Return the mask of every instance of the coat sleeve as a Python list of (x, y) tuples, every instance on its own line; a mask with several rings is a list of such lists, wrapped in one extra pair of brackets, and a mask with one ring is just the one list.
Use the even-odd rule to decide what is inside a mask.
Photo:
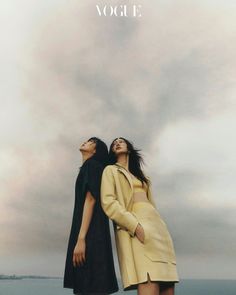
[[(152, 190), (151, 184), (148, 184), (148, 189), (147, 187), (148, 193), (147, 191), (148, 195), (148, 198), (152, 205), (157, 209), (157, 206), (154, 200)], [(149, 178), (147, 175), (145, 175), (148, 180), (150, 180), (150, 176)]]
[(85, 191), (90, 191), (90, 192), (95, 199), (95, 200), (99, 200), (100, 196), (100, 192), (101, 178), (103, 169), (101, 165), (95, 161), (89, 161), (86, 168), (85, 187), (86, 188)]
[(153, 206), (157, 209), (158, 209), (153, 197), (152, 188), (151, 190), (151, 185), (149, 185), (148, 188), (148, 192), (149, 200)]
[(138, 224), (138, 221), (136, 217), (130, 212), (125, 209), (119, 202), (115, 193), (115, 183), (113, 175), (111, 170), (108, 165), (103, 171), (101, 183), (101, 205), (104, 211), (108, 217), (114, 221), (115, 221), (115, 223), (124, 228), (128, 231), (131, 236), (135, 236), (135, 230)]

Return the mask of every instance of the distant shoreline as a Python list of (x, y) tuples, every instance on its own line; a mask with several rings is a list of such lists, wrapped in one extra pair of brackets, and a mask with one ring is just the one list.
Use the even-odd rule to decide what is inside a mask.
[(29, 275), (0, 275), (0, 280), (11, 280), (28, 279), (62, 279), (62, 277), (57, 277), (45, 276)]
[[(63, 277), (51, 276), (30, 275), (6, 275), (0, 274), (0, 281), (3, 280), (14, 280), (31, 279), (63, 279)], [(181, 281), (219, 281), (236, 281), (236, 279), (232, 278), (227, 279), (209, 278), (181, 278), (180, 281), (181, 284)], [(122, 281), (120, 280), (122, 279), (118, 278), (119, 281)]]

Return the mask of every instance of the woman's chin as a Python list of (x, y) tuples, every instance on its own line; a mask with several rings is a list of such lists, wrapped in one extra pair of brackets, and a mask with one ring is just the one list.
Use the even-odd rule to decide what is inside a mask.
[(121, 149), (119, 151), (118, 149), (115, 153), (117, 157), (119, 155), (122, 154), (127, 154), (127, 151), (125, 151)]

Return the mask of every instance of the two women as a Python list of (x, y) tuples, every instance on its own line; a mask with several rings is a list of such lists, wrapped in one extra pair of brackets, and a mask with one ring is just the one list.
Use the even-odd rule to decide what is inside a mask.
[(103, 211), (100, 202), (100, 186), (102, 173), (104, 168), (107, 163), (108, 155), (107, 145), (102, 141), (94, 136), (80, 146), (80, 151), (82, 154), (83, 162), (76, 180), (75, 189), (75, 196), (74, 209), (65, 265), (64, 280), (63, 284), (64, 288), (72, 288), (74, 294), (85, 295), (102, 295), (114, 293), (118, 290), (118, 286), (116, 277), (112, 252), (111, 241), (109, 226), (109, 219)]
[(96, 138), (92, 138), (80, 147), (83, 157), (83, 163), (76, 182), (76, 197), (70, 237), (68, 247), (64, 280), (64, 287), (74, 289), (74, 294), (110, 294), (118, 290), (111, 247), (111, 241), (107, 216), (113, 221), (118, 258), (124, 290), (138, 289), (138, 295), (174, 295), (174, 285), (178, 280), (173, 243), (166, 225), (158, 212), (151, 193), (150, 180), (143, 172), (141, 168), (143, 160), (139, 153), (126, 138), (117, 138), (112, 142), (109, 152), (109, 166), (106, 161), (107, 151), (104, 143)]
[(158, 212), (152, 196), (150, 185), (150, 180), (144, 174), (141, 168), (143, 160), (139, 153), (127, 139), (119, 137), (115, 139), (111, 144), (109, 153), (111, 165), (106, 166), (102, 174), (101, 191), (101, 205), (106, 214), (113, 220), (115, 227), (115, 236), (120, 269), (124, 290), (138, 289), (138, 295), (173, 295), (175, 282), (179, 282), (176, 267), (176, 259), (172, 240), (165, 223)]

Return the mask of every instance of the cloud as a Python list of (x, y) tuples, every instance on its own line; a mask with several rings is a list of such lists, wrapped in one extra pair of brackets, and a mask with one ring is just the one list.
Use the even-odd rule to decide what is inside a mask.
[[(214, 206), (227, 207), (235, 206), (234, 194), (235, 188), (233, 180), (233, 176), (235, 173), (235, 168), (233, 164), (235, 161), (235, 154), (236, 142), (234, 139), (232, 131), (236, 123), (233, 109), (221, 114), (222, 115), (216, 115), (200, 121), (195, 119), (191, 120), (184, 119), (177, 124), (170, 124), (162, 133), (153, 145), (152, 154), (159, 155), (154, 160), (154, 166), (158, 167), (159, 175), (163, 178), (174, 175), (177, 179), (180, 174), (183, 178), (187, 177), (187, 181), (181, 182), (184, 187), (187, 183), (194, 184), (194, 179), (189, 178), (193, 174), (202, 182), (197, 184), (205, 198), (200, 197), (200, 202), (204, 199), (208, 202), (203, 206), (216, 207)], [(199, 198), (192, 198), (191, 203), (199, 203)]]
[[(143, 17), (139, 19), (101, 18), (96, 15), (93, 1), (82, 3), (50, 0), (46, 3), (25, 1), (26, 10), (21, 10), (14, 22), (5, 19), (6, 27), (11, 30), (14, 41), (10, 44), (5, 33), (4, 60), (1, 77), (7, 76), (7, 83), (4, 88), (5, 99), (1, 109), (1, 132), (4, 136), (1, 145), (1, 170), (2, 187), (1, 220), (4, 242), (1, 246), (1, 252), (8, 255), (14, 250), (16, 257), (19, 249), (23, 255), (57, 253), (61, 258), (64, 254), (69, 233), (74, 197), (74, 182), (81, 160), (78, 149), (78, 143), (93, 135), (103, 138), (108, 144), (117, 136), (124, 136), (133, 141), (135, 145), (143, 150), (148, 172), (152, 177), (155, 198), (175, 240), (177, 252), (187, 266), (191, 256), (194, 261), (205, 255), (235, 255), (231, 245), (235, 242), (228, 234), (235, 225), (232, 211), (235, 205), (234, 196), (234, 180), (235, 144), (233, 137), (235, 110), (233, 102), (235, 89), (235, 71), (234, 14), (231, 8), (232, 3), (214, 5), (209, 1), (177, 1), (141, 2), (143, 9)], [(12, 16), (16, 15), (16, 9), (9, 4), (8, 9)], [(214, 274), (214, 269), (209, 268), (209, 276)]]

